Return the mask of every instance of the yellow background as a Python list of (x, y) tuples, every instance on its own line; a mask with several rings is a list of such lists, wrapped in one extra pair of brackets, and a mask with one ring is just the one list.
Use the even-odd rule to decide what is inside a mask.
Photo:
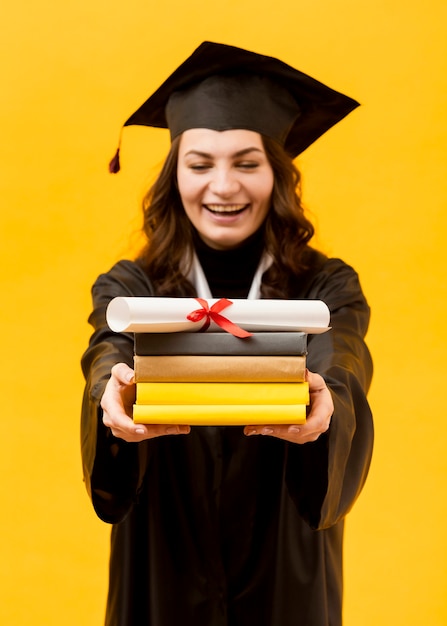
[(0, 216), (2, 443), (0, 457), (0, 623), (6, 625), (97, 626), (102, 623), (105, 600), (109, 528), (95, 518), (81, 479), (78, 427), (82, 380), (78, 361), (89, 336), (90, 285), (99, 273), (136, 248), (140, 197), (168, 148), (166, 132), (133, 127), (124, 131), (123, 171), (115, 178), (107, 173), (107, 162), (114, 152), (121, 123), (198, 44), (207, 38), (274, 55), (361, 101), (363, 105), (307, 151), (298, 161), (304, 173), (304, 198), (318, 226), (317, 246), (357, 267), (374, 313), (368, 338), (377, 368), (370, 396), (376, 419), (376, 452), (366, 488), (347, 521), (345, 560), (345, 626), (439, 626), (447, 624), (446, 507), (445, 306), (447, 83), (447, 5), (444, 0), (290, 0), (150, 1), (80, 0), (17, 1), (3, 6), (0, 22), (1, 73)]

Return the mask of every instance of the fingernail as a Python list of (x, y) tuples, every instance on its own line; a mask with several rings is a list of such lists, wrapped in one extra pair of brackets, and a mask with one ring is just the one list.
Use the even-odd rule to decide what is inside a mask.
[(261, 432), (261, 434), (265, 435), (269, 435), (273, 433), (275, 431), (271, 428), (263, 428)]
[(289, 428), (289, 432), (293, 434), (298, 434), (300, 432), (300, 428), (299, 428), (296, 426), (292, 426)]
[(245, 431), (247, 436), (258, 434), (257, 433), (256, 429), (249, 429)]
[(145, 430), (142, 428), (136, 428), (135, 431), (135, 433), (139, 435), (144, 434), (145, 434)]
[(125, 375), (125, 379), (128, 383), (132, 382), (134, 377), (134, 373), (132, 372), (130, 372)]

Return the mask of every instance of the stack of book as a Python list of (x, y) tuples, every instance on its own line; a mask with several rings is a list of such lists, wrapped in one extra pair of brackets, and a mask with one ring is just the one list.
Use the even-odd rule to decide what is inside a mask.
[(305, 376), (308, 333), (325, 333), (329, 328), (330, 311), (323, 301), (210, 299), (210, 303), (201, 298), (117, 297), (110, 302), (107, 311), (107, 322), (114, 332), (133, 332), (135, 339), (135, 377), (137, 389), (133, 420), (137, 423), (153, 423), (203, 425), (295, 424), (305, 422), (309, 391)]
[(239, 339), (228, 333), (222, 332), (193, 333), (187, 332), (166, 333), (135, 333), (135, 352), (134, 361), (136, 388), (136, 402), (134, 406), (134, 422), (140, 423), (193, 424), (197, 425), (294, 424), (303, 423), (306, 418), (306, 406), (309, 401), (308, 384), (305, 380), (307, 337), (306, 332), (260, 332), (244, 339)]

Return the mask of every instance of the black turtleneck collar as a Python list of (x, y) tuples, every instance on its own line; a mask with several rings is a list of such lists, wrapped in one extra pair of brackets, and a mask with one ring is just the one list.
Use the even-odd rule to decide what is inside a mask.
[(192, 230), (195, 250), (205, 275), (213, 297), (247, 298), (255, 272), (258, 266), (264, 247), (264, 227), (258, 230), (238, 247), (230, 250), (217, 250), (208, 246), (199, 236), (196, 230)]

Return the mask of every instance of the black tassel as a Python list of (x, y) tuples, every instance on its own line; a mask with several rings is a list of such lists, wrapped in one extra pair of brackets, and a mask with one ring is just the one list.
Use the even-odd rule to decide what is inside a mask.
[(120, 170), (120, 160), (119, 158), (120, 148), (118, 147), (116, 152), (109, 164), (109, 172), (114, 174), (119, 172)]

